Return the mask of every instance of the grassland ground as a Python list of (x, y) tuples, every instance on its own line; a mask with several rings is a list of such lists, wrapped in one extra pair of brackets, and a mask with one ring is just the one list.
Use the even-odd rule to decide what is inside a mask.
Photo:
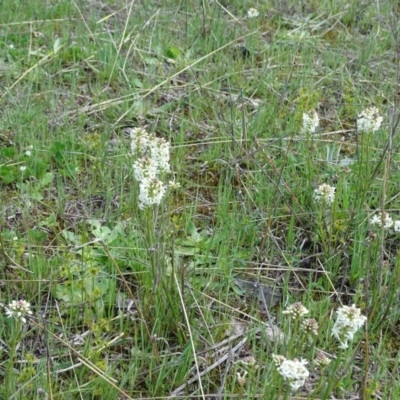
[[(164, 0), (158, 1), (4, 0), (0, 8), (0, 224), (0, 399), (295, 399), (400, 399), (399, 365), (400, 205), (399, 109), (400, 57), (399, 6), (391, 1), (248, 1)], [(159, 175), (144, 176), (151, 170), (139, 170), (133, 143), (140, 129), (159, 147), (158, 167), (162, 148), (171, 155)], [(346, 337), (335, 334), (342, 311), (355, 323), (344, 326)], [(370, 132), (364, 126), (376, 123)]]

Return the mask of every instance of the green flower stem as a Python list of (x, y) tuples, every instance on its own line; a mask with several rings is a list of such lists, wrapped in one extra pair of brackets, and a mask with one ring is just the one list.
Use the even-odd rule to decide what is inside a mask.
[(327, 396), (332, 393), (335, 387), (339, 382), (336, 378), (334, 380), (336, 371), (338, 371), (341, 363), (341, 360), (343, 355), (343, 351), (344, 350), (340, 349), (333, 366), (330, 378), (328, 381), (328, 385), (325, 392), (326, 396)]
[(153, 294), (157, 289), (159, 279), (159, 275), (157, 269), (157, 248), (158, 244), (156, 243), (154, 233), (155, 213), (153, 207), (147, 207), (145, 210), (146, 240), (147, 248), (149, 253), (151, 274), (151, 278), (153, 285)]
[(11, 395), (14, 391), (14, 382), (13, 375), (14, 360), (15, 358), (17, 345), (20, 339), (20, 334), (22, 327), (22, 322), (20, 318), (15, 320), (15, 321), (11, 336), (11, 341), (9, 353), (9, 358), (6, 369), (5, 380), (5, 398), (7, 399), (11, 397)]

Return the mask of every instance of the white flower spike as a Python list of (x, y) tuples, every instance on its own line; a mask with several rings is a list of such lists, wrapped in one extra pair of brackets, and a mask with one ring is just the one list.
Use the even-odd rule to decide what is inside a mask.
[(280, 355), (272, 354), (272, 358), (274, 363), (277, 368), (280, 367), (281, 364), (285, 361), (286, 361), (286, 358), (284, 356)]
[(290, 315), (293, 319), (299, 319), (303, 317), (305, 315), (309, 313), (309, 310), (305, 307), (299, 302), (297, 302), (287, 307), (287, 309), (283, 311), (283, 315), (284, 314)]
[[(385, 212), (383, 216), (383, 225), (385, 229), (390, 229), (394, 224), (394, 222), (389, 213)], [(382, 213), (378, 213), (373, 216), (370, 220), (370, 224), (373, 225), (380, 227), (382, 226)], [(397, 224), (397, 228), (400, 228), (399, 224)], [(395, 232), (396, 230), (396, 225), (395, 227)]]
[(338, 339), (340, 343), (340, 348), (345, 349), (348, 347), (348, 342), (353, 340), (355, 334), (365, 323), (368, 317), (361, 315), (361, 310), (359, 309), (353, 304), (351, 307), (345, 306), (340, 307), (337, 311), (337, 318), (334, 325), (332, 329), (332, 335)]
[(156, 164), (160, 172), (170, 172), (170, 167), (169, 163), (170, 159), (170, 143), (166, 141), (162, 138), (158, 138), (154, 136), (149, 143), (150, 154), (152, 159)]
[(299, 359), (290, 360), (286, 359), (282, 356), (277, 355), (273, 355), (273, 359), (279, 373), (284, 380), (288, 382), (292, 390), (292, 391), (296, 391), (305, 384), (306, 379), (309, 377), (309, 372), (306, 366), (308, 363), (305, 359), (297, 360)]
[(146, 130), (142, 128), (134, 128), (132, 129), (128, 129), (127, 132), (130, 136), (131, 140), (131, 151), (134, 156), (139, 156), (139, 157), (143, 156), (147, 153), (150, 139), (150, 136)]
[(327, 184), (320, 184), (318, 188), (314, 190), (314, 198), (317, 202), (321, 203), (322, 202), (327, 204), (331, 204), (334, 202), (335, 196), (335, 192), (336, 188)]
[(319, 351), (316, 356), (315, 360), (314, 361), (315, 364), (320, 367), (323, 368), (330, 364), (331, 360), (330, 358), (325, 355), (322, 351)]
[(137, 160), (133, 163), (134, 176), (137, 181), (139, 182), (146, 178), (149, 179), (153, 179), (156, 177), (157, 173), (157, 165), (155, 161), (151, 158), (150, 158), (146, 156)]
[(139, 197), (138, 195), (139, 208), (142, 209), (152, 205), (159, 205), (166, 191), (166, 186), (159, 178), (161, 174), (165, 174), (170, 172), (170, 143), (161, 138), (157, 138), (154, 134), (150, 134), (143, 128), (128, 129), (131, 140), (131, 155), (134, 157), (133, 168), (135, 180), (139, 182)]
[(32, 312), (30, 308), (30, 303), (24, 300), (20, 300), (18, 301), (14, 300), (5, 308), (7, 317), (10, 318), (14, 318), (21, 321), (22, 323), (26, 323), (26, 315), (32, 315)]
[(319, 125), (319, 118), (317, 112), (314, 110), (312, 110), (307, 113), (303, 113), (303, 125), (301, 131), (302, 134), (314, 134)]
[(143, 209), (149, 206), (154, 205), (159, 205), (165, 193), (166, 188), (162, 181), (157, 178), (150, 179), (145, 177), (139, 184), (140, 189), (139, 198), (139, 208)]
[(318, 322), (313, 318), (309, 319), (305, 319), (301, 322), (301, 326), (304, 331), (305, 332), (310, 334), (314, 336), (318, 336), (318, 332), (319, 328)]
[(247, 17), (250, 18), (255, 18), (259, 16), (259, 12), (258, 10), (254, 8), (250, 8), (247, 12)]
[(372, 107), (363, 110), (359, 115), (357, 119), (357, 130), (362, 133), (373, 133), (379, 130), (380, 127), (383, 120), (383, 117), (379, 115), (379, 111), (376, 107)]

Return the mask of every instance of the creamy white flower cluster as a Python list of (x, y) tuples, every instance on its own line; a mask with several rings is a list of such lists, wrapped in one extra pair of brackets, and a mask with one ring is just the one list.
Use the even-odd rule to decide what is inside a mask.
[(299, 360), (295, 358), (296, 359), (291, 360), (287, 359), (283, 356), (273, 354), (272, 357), (275, 365), (279, 373), (285, 381), (289, 383), (290, 387), (294, 392), (304, 385), (306, 380), (309, 376), (309, 372), (306, 366), (308, 363), (308, 361), (303, 359)]
[(5, 309), (7, 317), (10, 318), (14, 318), (21, 321), (22, 323), (26, 323), (26, 315), (32, 315), (31, 307), (30, 303), (24, 300), (18, 300), (20, 301), (13, 300)]
[[(356, 308), (354, 304), (350, 307), (346, 306), (339, 307), (336, 313), (337, 317), (331, 333), (340, 343), (339, 348), (347, 349), (349, 341), (353, 340), (355, 334), (364, 324), (367, 318), (361, 314), (361, 310)], [(309, 372), (306, 367), (308, 361), (304, 359), (299, 360), (296, 358), (292, 360), (288, 359), (282, 355), (272, 354), (272, 359), (279, 373), (285, 381), (289, 383), (291, 390), (295, 391), (305, 384), (306, 379), (309, 377)], [(287, 307), (283, 314), (288, 315), (293, 319), (298, 321), (310, 312), (299, 301)], [(301, 327), (303, 332), (316, 336), (318, 335), (319, 326), (316, 320), (312, 318), (310, 319), (304, 319), (297, 326)], [(313, 362), (316, 366), (323, 368), (327, 366), (331, 361), (324, 352), (319, 351), (316, 356)]]
[(302, 328), (304, 332), (308, 333), (314, 336), (318, 336), (319, 326), (317, 321), (313, 318), (307, 318), (309, 319), (304, 319), (301, 323), (301, 328)]
[(313, 318), (309, 319), (301, 319), (310, 312), (305, 306), (303, 306), (301, 302), (297, 302), (288, 306), (282, 313), (290, 316), (294, 320), (302, 320), (300, 325), (304, 332), (309, 333), (317, 337), (319, 328), (317, 321)]
[(259, 16), (259, 12), (258, 10), (254, 8), (249, 8), (251, 9), (248, 9), (247, 13), (247, 17), (250, 18), (255, 18)]
[(302, 124), (301, 133), (304, 134), (314, 134), (319, 125), (319, 117), (316, 111), (312, 110), (307, 113), (303, 113)]
[(371, 107), (363, 110), (359, 115), (357, 119), (357, 128), (358, 132), (365, 133), (373, 133), (379, 130), (380, 127), (383, 120), (383, 117), (379, 115), (379, 110), (375, 107)]
[(331, 360), (330, 358), (326, 356), (324, 352), (320, 351), (319, 350), (314, 361), (315, 364), (320, 367), (325, 367), (330, 364)]
[(294, 319), (298, 319), (309, 313), (309, 310), (305, 307), (299, 302), (297, 302), (293, 304), (288, 306), (282, 313), (290, 316)]
[[(295, 358), (296, 359), (291, 360), (281, 355), (273, 354), (272, 358), (277, 370), (284, 380), (288, 382), (292, 391), (295, 391), (305, 384), (305, 382), (309, 375), (309, 371), (306, 367), (308, 361), (304, 359), (299, 360)], [(298, 321), (308, 314), (309, 310), (299, 302), (289, 305), (283, 312), (283, 314), (288, 315), (293, 320)], [(318, 323), (313, 319), (303, 319), (300, 324), (301, 327), (304, 332), (314, 335), (318, 335)]]
[(361, 315), (361, 310), (359, 309), (353, 304), (351, 307), (345, 306), (340, 307), (337, 311), (337, 317), (333, 328), (332, 329), (332, 335), (338, 339), (340, 343), (340, 348), (346, 349), (348, 346), (348, 342), (353, 340), (355, 333), (363, 326), (367, 319), (366, 316)]
[(166, 173), (170, 173), (170, 143), (163, 139), (149, 134), (144, 128), (134, 128), (129, 130), (131, 141), (131, 153), (135, 160), (133, 164), (134, 176), (139, 183), (139, 208), (143, 209), (149, 206), (160, 203), (166, 191), (166, 185), (159, 179), (160, 174)]
[(373, 225), (380, 227), (383, 225), (384, 229), (390, 230), (393, 226), (394, 231), (399, 234), (400, 230), (400, 220), (393, 221), (393, 220), (389, 213), (385, 212), (382, 215), (381, 211), (380, 213), (374, 215), (370, 220), (370, 224)]
[[(341, 347), (346, 348), (349, 341), (353, 339), (354, 335), (364, 324), (367, 318), (361, 314), (361, 309), (356, 308), (354, 304), (351, 307), (345, 306), (340, 307), (337, 311), (337, 318), (332, 331), (332, 336), (335, 336), (341, 342)], [(283, 314), (289, 315), (294, 319), (300, 319), (309, 313), (309, 310), (299, 302), (297, 302), (287, 307)], [(314, 319), (304, 319), (300, 325), (303, 330), (314, 335), (318, 335), (318, 322)]]
[(329, 205), (333, 203), (335, 198), (335, 192), (336, 188), (327, 184), (323, 183), (325, 184), (318, 185), (320, 186), (314, 190), (314, 198), (316, 202), (327, 204)]
[[(365, 109), (358, 115), (357, 122), (357, 131), (361, 133), (374, 133), (378, 131), (383, 121), (383, 118), (380, 114), (378, 108), (374, 107), (370, 107)], [(319, 116), (315, 110), (311, 110), (308, 112), (303, 113), (301, 133), (304, 134), (314, 134), (319, 125)]]

